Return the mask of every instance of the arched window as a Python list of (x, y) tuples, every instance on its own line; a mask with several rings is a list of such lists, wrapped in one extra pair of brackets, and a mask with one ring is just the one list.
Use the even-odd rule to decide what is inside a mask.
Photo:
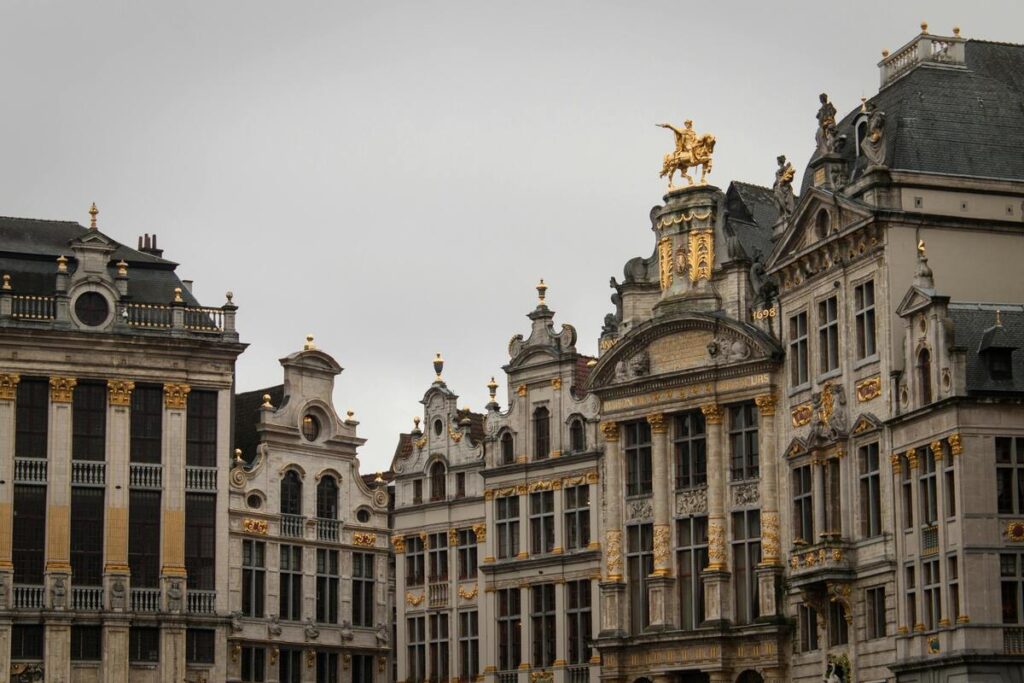
[(822, 208), (818, 213), (815, 219), (815, 228), (816, 234), (819, 239), (823, 239), (827, 237), (829, 233), (830, 223), (830, 217), (828, 211)]
[(280, 497), (280, 509), (282, 514), (288, 514), (297, 515), (301, 514), (302, 504), (302, 484), (300, 479), (298, 473), (293, 470), (289, 470), (285, 474), (281, 482)]
[(861, 145), (868, 135), (868, 116), (862, 116), (858, 118), (855, 128), (855, 138), (856, 136), (855, 152), (856, 156), (860, 156), (862, 154)]
[(534, 411), (533, 418), (533, 423), (535, 443), (534, 456), (536, 460), (548, 458), (550, 453), (550, 414), (546, 407), (541, 406)]
[(508, 430), (502, 434), (500, 441), (501, 447), (501, 464), (511, 464), (515, 462), (514, 449), (514, 443), (512, 434)]
[(431, 495), (431, 500), (434, 501), (444, 500), (446, 497), (446, 473), (444, 465), (440, 462), (435, 462), (430, 469)]
[(570, 423), (570, 444), (571, 452), (576, 453), (583, 452), (586, 448), (586, 443), (583, 419), (577, 418)]
[(919, 352), (917, 366), (918, 381), (920, 392), (920, 403), (923, 405), (930, 403), (932, 399), (931, 368), (930, 353), (928, 349), (924, 348)]
[(337, 519), (338, 515), (338, 486), (334, 477), (329, 475), (324, 475), (321, 479), (317, 486), (317, 517), (324, 519)]

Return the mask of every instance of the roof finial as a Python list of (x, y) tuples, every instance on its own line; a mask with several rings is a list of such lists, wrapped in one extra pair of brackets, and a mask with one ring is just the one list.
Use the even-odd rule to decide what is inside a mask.
[(316, 350), (316, 346), (314, 343), (314, 339), (313, 335), (306, 335), (306, 341), (304, 345), (304, 351)]
[(925, 241), (920, 238), (917, 246), (917, 250), (920, 258), (926, 258), (926, 252)]
[(496, 403), (496, 393), (498, 386), (493, 375), (487, 385), (489, 393), (490, 399), (490, 403)]
[(444, 360), (439, 352), (437, 352), (435, 358), (433, 361), (433, 367), (435, 371), (436, 375), (435, 382), (443, 383), (442, 375), (442, 371), (444, 366)]
[(62, 254), (57, 259), (58, 268), (58, 272), (63, 273), (67, 273), (68, 271), (67, 265), (69, 260)]
[(960, 36), (960, 32), (961, 30), (959, 26), (954, 26), (952, 30), (953, 30), (953, 34), (955, 38)]
[(373, 482), (379, 485), (385, 483), (382, 472), (378, 471)]
[(243, 459), (243, 453), (241, 449), (237, 448), (234, 451), (234, 462), (236, 466), (241, 466)]
[(546, 305), (545, 301), (546, 291), (548, 288), (542, 277), (536, 287), (538, 294), (539, 299), (538, 303), (538, 307), (545, 307)]
[(97, 216), (99, 212), (95, 202), (93, 202), (88, 212), (90, 216), (90, 229), (97, 230)]
[(995, 313), (995, 326), (1000, 327), (1002, 326), (1001, 319), (1001, 312), (999, 308), (996, 308)]
[(890, 52), (887, 48), (883, 48), (881, 52), (882, 58), (884, 59), (889, 57), (890, 53)]
[(860, 111), (863, 113), (867, 112), (867, 105), (866, 107), (867, 98), (863, 96), (859, 99), (861, 99), (861, 106)]
[(921, 31), (923, 33), (927, 33), (928, 31), (928, 25), (927, 21), (922, 21), (920, 25)]
[(183, 303), (182, 288), (178, 287), (174, 289), (174, 303)]

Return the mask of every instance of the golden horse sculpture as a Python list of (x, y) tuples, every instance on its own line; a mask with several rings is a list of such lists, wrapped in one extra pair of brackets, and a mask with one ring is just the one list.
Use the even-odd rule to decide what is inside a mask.
[(669, 183), (669, 189), (674, 189), (673, 178), (677, 170), (685, 177), (689, 185), (694, 185), (694, 180), (688, 172), (689, 168), (701, 167), (700, 184), (706, 184), (706, 175), (712, 170), (712, 156), (716, 140), (715, 136), (709, 133), (699, 136), (693, 129), (691, 120), (686, 120), (682, 130), (668, 123), (656, 124), (660, 127), (666, 128), (674, 132), (676, 143), (676, 148), (674, 152), (664, 156), (663, 168), (659, 177), (668, 177)]

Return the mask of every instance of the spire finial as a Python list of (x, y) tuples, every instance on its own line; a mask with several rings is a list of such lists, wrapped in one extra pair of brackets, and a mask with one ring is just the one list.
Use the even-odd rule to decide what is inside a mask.
[(919, 239), (917, 247), (919, 258), (926, 259), (926, 248), (924, 239)]
[(496, 403), (496, 393), (498, 386), (493, 375), (487, 385), (489, 393), (491, 403)]
[(67, 273), (68, 269), (67, 268), (68, 260), (62, 253), (57, 260), (58, 268), (58, 272), (63, 273)]
[(923, 33), (927, 33), (928, 29), (928, 25), (927, 21), (922, 21), (920, 25), (921, 31)]
[(95, 202), (92, 202), (91, 206), (88, 212), (90, 216), (90, 229), (97, 230), (97, 216), (99, 212)]
[(182, 288), (176, 287), (174, 290), (174, 303), (183, 303)]
[(442, 373), (444, 365), (444, 360), (442, 357), (440, 352), (437, 352), (435, 358), (433, 361), (433, 367), (435, 371), (436, 375), (435, 381), (443, 384)]
[(313, 335), (306, 335), (306, 341), (304, 345), (304, 350), (307, 351), (316, 349), (316, 345), (314, 343), (314, 339)]
[(538, 306), (542, 307), (546, 306), (545, 300), (546, 294), (548, 287), (544, 281), (542, 277), (536, 287), (538, 294)]
[(995, 326), (1000, 327), (1002, 327), (1001, 318), (1001, 312), (999, 308), (996, 308), (995, 313)]
[(959, 26), (954, 26), (952, 30), (953, 30), (953, 34), (955, 38), (960, 36), (960, 32), (961, 30)]

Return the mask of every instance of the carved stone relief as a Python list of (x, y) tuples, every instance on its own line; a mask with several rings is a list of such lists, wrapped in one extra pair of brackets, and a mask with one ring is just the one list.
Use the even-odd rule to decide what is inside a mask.
[(758, 503), (760, 499), (759, 494), (759, 486), (758, 482), (744, 482), (746, 483), (733, 484), (730, 488), (731, 492), (732, 504), (735, 507), (754, 505)]
[(653, 509), (651, 499), (642, 499), (628, 502), (628, 516), (631, 521), (649, 519), (653, 518)]
[(676, 495), (676, 514), (681, 515), (693, 515), (705, 513), (707, 510), (707, 492), (706, 488), (700, 488), (683, 491)]

